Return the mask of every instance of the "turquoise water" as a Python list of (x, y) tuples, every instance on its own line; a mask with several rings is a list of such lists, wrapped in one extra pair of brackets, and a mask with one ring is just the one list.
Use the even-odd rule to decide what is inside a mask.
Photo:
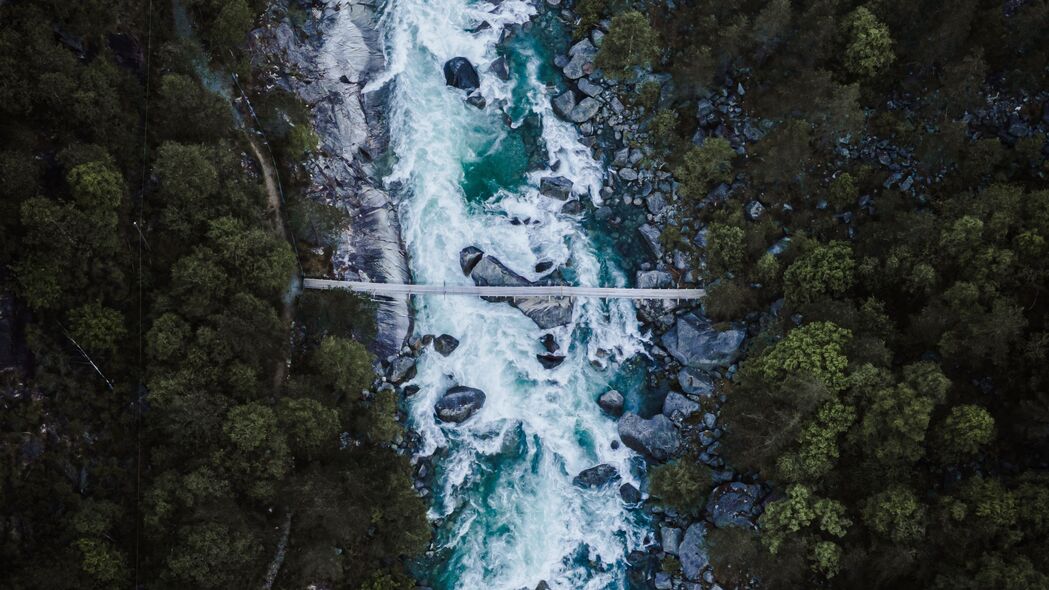
[[(447, 358), (428, 350), (421, 356), (413, 383), (421, 387), (407, 407), (411, 424), (423, 439), (420, 457), (431, 456), (434, 468), (431, 516), (436, 535), (433, 551), (416, 571), (434, 589), (533, 589), (542, 579), (558, 590), (626, 588), (626, 554), (643, 547), (649, 528), (642, 514), (624, 505), (615, 486), (587, 491), (571, 485), (574, 475), (601, 462), (616, 466), (624, 480), (640, 486), (633, 452), (618, 444), (615, 421), (602, 413), (594, 400), (606, 389), (617, 386), (635, 400), (645, 373), (635, 358), (642, 348), (635, 312), (629, 302), (578, 302), (570, 325), (544, 332), (512, 306), (477, 299), (432, 297), (416, 302), (416, 333), (455, 335), (461, 346)], [(552, 116), (549, 102), (561, 84), (546, 52), (564, 33), (552, 18), (518, 31), (501, 48), (497, 43), (502, 29), (529, 21), (535, 9), (527, 1), (507, 0), (497, 5), (459, 0), (391, 0), (384, 8), (382, 24), (388, 63), (387, 75), (372, 85), (391, 84), (389, 119), (391, 146), (396, 161), (386, 181), (397, 190), (404, 236), (415, 282), (468, 284), (458, 265), (460, 249), (475, 245), (529, 279), (540, 278), (533, 270), (538, 261), (552, 261), (569, 280), (588, 285), (626, 285), (626, 278), (604, 244), (594, 240), (574, 219), (558, 214), (561, 203), (538, 195), (539, 179), (555, 173), (573, 179), (578, 199), (596, 201), (605, 170), (580, 142), (576, 129)], [(448, 387), (457, 384), (480, 388), (488, 395), (483, 409), (460, 426), (436, 421), (432, 405)], [(477, 67), (488, 106), (483, 111), (465, 103), (463, 93), (444, 84), (442, 66), (450, 57), (466, 57)], [(543, 333), (553, 334), (567, 358), (559, 367), (547, 371), (536, 359)], [(487, 67), (502, 54), (513, 72), (509, 82), (500, 81)], [(492, 27), (468, 33), (484, 20)]]

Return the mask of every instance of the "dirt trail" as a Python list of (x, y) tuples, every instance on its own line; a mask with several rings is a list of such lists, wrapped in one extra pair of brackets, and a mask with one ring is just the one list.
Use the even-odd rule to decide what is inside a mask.
[[(267, 207), (270, 213), (274, 229), (284, 240), (288, 240), (288, 234), (285, 227), (282, 210), (282, 199), (277, 177), (277, 172), (270, 159), (265, 156), (258, 137), (251, 130), (246, 130), (245, 134), (252, 151), (261, 168), (265, 190), (267, 197)], [(293, 278), (288, 290), (282, 298), (281, 322), (289, 333), (289, 338), (294, 316), (294, 292), (298, 287), (298, 280)], [(290, 358), (283, 358), (278, 361), (274, 372), (273, 387), (275, 392), (279, 391), (285, 380), (290, 362)]]

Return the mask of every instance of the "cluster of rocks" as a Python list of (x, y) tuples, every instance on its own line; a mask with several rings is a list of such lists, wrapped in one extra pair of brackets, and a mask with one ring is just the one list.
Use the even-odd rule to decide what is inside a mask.
[[(408, 282), (409, 272), (395, 204), (383, 186), (373, 160), (387, 149), (388, 139), (382, 111), (385, 88), (366, 95), (363, 90), (368, 81), (386, 68), (374, 5), (366, 3), (297, 3), (305, 18), (294, 23), (288, 4), (294, 0), (280, 0), (268, 11), (260, 27), (249, 33), (249, 55), (260, 86), (281, 89), (297, 96), (310, 108), (312, 123), (321, 143), (318, 150), (303, 164), (310, 180), (304, 196), (347, 212), (348, 225), (335, 241), (331, 258), (332, 276), (341, 279), (396, 283)], [(376, 316), (378, 335), (369, 347), (381, 359), (397, 353), (410, 332), (411, 322), (407, 296), (379, 301)], [(338, 55), (334, 64), (324, 56)], [(355, 39), (353, 44), (344, 44), (346, 38)]]
[[(704, 463), (713, 470), (716, 485), (699, 517), (676, 513), (648, 500), (647, 494), (627, 483), (619, 485), (622, 501), (650, 513), (658, 533), (646, 550), (629, 555), (631, 581), (639, 587), (688, 590), (718, 587), (707, 559), (704, 540), (710, 527), (753, 526), (762, 509), (767, 489), (728, 469), (719, 453), (722, 432), (718, 424), (719, 408), (725, 397), (717, 392), (716, 382), (733, 376), (745, 340), (757, 327), (741, 323), (715, 327), (699, 310), (667, 301), (639, 305), (639, 316), (653, 336), (648, 349), (656, 367), (649, 375), (672, 375), (670, 384), (651, 378), (645, 395), (663, 395), (662, 411), (651, 416), (629, 408), (624, 394), (614, 390), (603, 392), (595, 401), (605, 413), (618, 419), (617, 427), (621, 443), (640, 454), (649, 465), (677, 459)], [(612, 172), (601, 192), (603, 203), (592, 215), (613, 227), (636, 228), (616, 235), (622, 243), (640, 244), (649, 261), (641, 264), (635, 280), (639, 288), (665, 288), (696, 285), (699, 279), (690, 272), (696, 265), (683, 251), (665, 251), (660, 237), (667, 224), (675, 221), (676, 182), (651, 149), (645, 147), (649, 142), (642, 109), (625, 106), (618, 97), (625, 89), (623, 83), (605, 79), (593, 63), (607, 27), (603, 22), (554, 61), (564, 75), (568, 89), (552, 99), (553, 112), (576, 125), (594, 155), (610, 163)], [(750, 122), (744, 115), (739, 101), (746, 91), (741, 84), (729, 80), (720, 91), (699, 102), (697, 115), (701, 126), (693, 141), (700, 144), (708, 137), (724, 137), (740, 155), (746, 153), (748, 143), (760, 140), (769, 128)], [(621, 476), (609, 465), (596, 465), (576, 475), (575, 484), (587, 488), (617, 484)], [(706, 199), (712, 202), (722, 201), (741, 186), (736, 183), (717, 186)], [(669, 79), (649, 74), (629, 82), (637, 86), (646, 83), (659, 84), (661, 96)], [(679, 575), (661, 570), (666, 555), (676, 556), (682, 567)], [(759, 204), (752, 208), (755, 219), (762, 214)], [(700, 229), (696, 241), (702, 245), (705, 235)]]

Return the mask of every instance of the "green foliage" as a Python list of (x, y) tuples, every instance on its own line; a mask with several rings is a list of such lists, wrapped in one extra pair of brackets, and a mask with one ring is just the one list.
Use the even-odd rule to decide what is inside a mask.
[(325, 336), (312, 356), (312, 365), (326, 384), (332, 387), (341, 394), (353, 398), (359, 397), (361, 391), (367, 388), (374, 377), (371, 355), (359, 343), (337, 336)]
[(736, 154), (727, 140), (720, 138), (709, 138), (700, 146), (693, 147), (683, 155), (681, 161), (674, 170), (674, 176), (679, 181), (682, 194), (692, 201), (697, 202), (704, 197), (716, 183), (731, 183), (734, 178), (732, 164)]
[(677, 460), (654, 466), (649, 470), (650, 484), (650, 493), (657, 498), (665, 505), (683, 514), (696, 515), (701, 511), (712, 485), (710, 469), (705, 466), (687, 460)]
[(852, 254), (852, 249), (847, 243), (835, 241), (825, 245), (819, 244), (796, 260), (784, 273), (785, 293), (788, 301), (792, 305), (799, 305), (813, 302), (824, 296), (834, 297), (842, 295), (853, 285), (855, 264)]
[(791, 331), (784, 340), (774, 346), (761, 356), (748, 362), (748, 368), (754, 371), (767, 382), (780, 382), (789, 377), (793, 377), (819, 384), (833, 391), (839, 391), (847, 385), (845, 371), (848, 361), (843, 348), (852, 336), (851, 332), (828, 322), (815, 322)]
[(926, 525), (926, 510), (912, 490), (901, 485), (896, 485), (872, 496), (865, 502), (862, 513), (865, 524), (872, 530), (894, 543), (911, 544), (918, 542), (924, 537)]
[(987, 410), (980, 406), (969, 404), (952, 407), (940, 429), (937, 441), (941, 457), (947, 462), (955, 462), (973, 458), (985, 448), (994, 438), (995, 426), (994, 419)]
[(754, 297), (749, 287), (738, 280), (723, 280), (709, 287), (703, 303), (703, 308), (707, 316), (714, 321), (727, 321), (736, 319), (744, 315), (746, 311), (752, 308)]
[(858, 189), (855, 178), (850, 174), (846, 172), (838, 175), (831, 182), (829, 188), (829, 197), (830, 203), (840, 210), (848, 207), (854, 204), (858, 195)]
[(787, 488), (787, 497), (767, 503), (764, 514), (758, 519), (762, 532), (762, 541), (774, 555), (780, 549), (790, 536), (811, 528), (811, 533), (821, 532), (832, 537), (842, 538), (853, 523), (846, 515), (846, 509), (842, 504), (833, 500), (818, 497), (807, 487), (800, 485), (792, 485)]
[(860, 77), (869, 77), (878, 73), (895, 61), (895, 55), (893, 51), (893, 42), (888, 29), (870, 10), (861, 6), (850, 15), (846, 25), (849, 39), (844, 55), (846, 68), (853, 74)]
[(69, 312), (71, 334), (83, 348), (89, 351), (109, 353), (114, 353), (123, 342), (126, 335), (123, 315), (119, 311), (103, 306), (97, 302), (93, 302), (81, 306)]
[(202, 523), (182, 528), (178, 533), (178, 542), (166, 560), (172, 581), (204, 589), (229, 587), (242, 583), (241, 574), (250, 565), (261, 557), (262, 548), (258, 540), (247, 534), (217, 523)]
[(709, 272), (714, 277), (741, 271), (744, 255), (744, 231), (741, 227), (717, 223), (708, 226), (707, 248), (706, 252)]
[(658, 56), (659, 41), (657, 33), (653, 29), (644, 15), (636, 11), (628, 11), (613, 18), (608, 32), (604, 38), (594, 64), (612, 78), (627, 77), (634, 68), (649, 66)]

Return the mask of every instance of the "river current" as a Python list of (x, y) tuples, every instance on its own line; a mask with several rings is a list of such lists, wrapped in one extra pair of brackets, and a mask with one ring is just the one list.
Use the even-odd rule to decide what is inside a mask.
[[(411, 427), (423, 436), (420, 457), (433, 455), (434, 479), (430, 517), (436, 528), (435, 550), (419, 573), (434, 589), (532, 589), (542, 580), (558, 590), (625, 588), (627, 553), (643, 546), (649, 527), (642, 514), (624, 505), (615, 484), (591, 491), (572, 485), (574, 475), (601, 462), (616, 466), (623, 479), (640, 487), (634, 453), (618, 444), (615, 421), (601, 412), (595, 398), (622, 377), (622, 364), (642, 351), (642, 339), (632, 304), (624, 301), (577, 301), (571, 325), (545, 331), (508, 304), (461, 297), (425, 297), (415, 301), (415, 334), (454, 335), (462, 344), (447, 358), (429, 349), (421, 356), (413, 383), (421, 389), (407, 401)], [(534, 4), (518, 0), (491, 3), (462, 0), (387, 0), (380, 23), (387, 59), (387, 72), (370, 86), (389, 85), (389, 132), (395, 162), (385, 182), (397, 198), (414, 282), (436, 284), (472, 284), (459, 267), (459, 252), (467, 246), (476, 246), (530, 280), (539, 279), (536, 263), (551, 262), (570, 281), (587, 286), (624, 286), (627, 281), (612, 255), (598, 248), (574, 218), (558, 213), (563, 202), (539, 195), (539, 179), (556, 174), (572, 179), (577, 198), (597, 203), (605, 169), (581, 142), (576, 128), (554, 116), (549, 102), (563, 84), (550, 65), (549, 46), (563, 33), (551, 17), (536, 17)], [(461, 425), (442, 423), (434, 417), (434, 402), (453, 384), (479, 388), (488, 395), (483, 409)], [(441, 67), (452, 57), (466, 57), (479, 71), (486, 109), (466, 104), (463, 91), (446, 85)], [(553, 370), (542, 367), (536, 356), (545, 333), (552, 333), (567, 359)], [(509, 65), (510, 79), (506, 82), (488, 69), (502, 54)], [(499, 44), (502, 34), (515, 31), (509, 41)]]

